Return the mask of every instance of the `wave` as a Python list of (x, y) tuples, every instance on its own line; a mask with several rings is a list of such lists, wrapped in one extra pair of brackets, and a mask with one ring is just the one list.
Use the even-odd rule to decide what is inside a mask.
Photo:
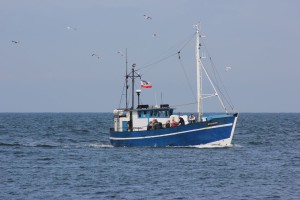
[(27, 144), (15, 143), (6, 143), (0, 142), (0, 146), (13, 147), (24, 147), (41, 148), (68, 148), (73, 147), (80, 148), (84, 147), (101, 148), (112, 148), (113, 146), (109, 144), (100, 143), (88, 144), (83, 144), (85, 145), (80, 144), (76, 145), (77, 144), (67, 144), (63, 145), (59, 144), (58, 145), (52, 144), (39, 144), (31, 143)]
[(0, 146), (22, 146), (20, 144), (16, 143), (16, 144), (2, 143), (0, 141)]
[[(74, 147), (74, 145), (67, 145), (66, 146), (50, 144), (29, 144), (11, 143), (1, 143), (0, 141), (0, 146), (17, 147), (27, 147), (46, 148), (51, 148), (64, 147), (62, 148)], [(202, 149), (221, 148), (241, 148), (242, 146), (238, 144), (233, 144), (225, 146), (226, 145), (212, 144), (205, 144), (207, 145), (203, 145), (185, 146), (169, 146), (166, 148), (195, 148)], [(86, 147), (97, 148), (112, 148), (114, 147), (110, 144), (100, 143), (90, 143), (92, 144), (76, 145), (75, 146), (78, 148)]]
[(34, 147), (40, 147), (44, 148), (44, 147), (48, 148), (52, 148), (59, 147), (55, 145), (43, 144), (38, 144), (33, 146)]
[(98, 148), (112, 148), (113, 146), (109, 144), (97, 143), (95, 144), (90, 144), (86, 145), (89, 147)]
[(237, 144), (233, 144), (232, 147), (238, 148), (242, 148), (244, 146)]
[(203, 149), (208, 148), (232, 148), (233, 147), (232, 143), (231, 145), (213, 145), (207, 144), (209, 145), (198, 145), (194, 146), (194, 148), (198, 148), (202, 149), (205, 148)]
[(206, 145), (201, 145), (191, 146), (194, 148), (240, 148), (243, 146), (236, 144), (225, 145), (213, 144), (208, 144)]
[(266, 143), (265, 141), (251, 141), (249, 142), (248, 143), (248, 144), (253, 145), (262, 145)]
[(200, 145), (184, 146), (168, 146), (168, 148), (193, 148), (204, 149), (219, 148), (240, 148), (243, 146), (236, 144), (225, 145), (213, 144), (206, 144), (204, 145)]
[(228, 146), (220, 145), (194, 145), (192, 146), (177, 146), (167, 147), (170, 148), (196, 148), (200, 149), (215, 148), (230, 148), (234, 146), (232, 145), (226, 145)]
[(37, 147), (48, 148), (52, 148), (59, 147), (55, 145), (43, 144), (28, 144), (12, 143), (1, 143), (0, 141), (0, 146), (4, 146), (17, 147)]

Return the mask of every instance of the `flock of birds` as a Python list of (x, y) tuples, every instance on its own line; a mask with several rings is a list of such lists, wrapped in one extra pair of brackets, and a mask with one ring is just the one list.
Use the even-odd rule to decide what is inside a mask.
[[(94, 53), (90, 54), (93, 56), (91, 57), (94, 57), (98, 59), (100, 59), (100, 56), (98, 54)], [(152, 20), (152, 17), (149, 16), (144, 14), (143, 17), (144, 15), (145, 20)], [(78, 28), (71, 27), (67, 27), (68, 30), (71, 30), (76, 31), (77, 29)], [(121, 56), (124, 56), (123, 52), (121, 51), (116, 52)], [(155, 33), (151, 36), (155, 37), (158, 35)]]
[[(76, 31), (79, 30), (75, 27), (67, 26), (66, 29), (72, 31)], [(100, 59), (100, 56), (98, 54), (94, 53), (92, 53), (91, 56), (96, 58), (99, 59)], [(147, 20), (152, 20), (152, 17), (151, 17), (147, 15), (143, 15), (146, 21)], [(15, 44), (19, 44), (20, 42), (21, 41), (12, 40), (11, 42)], [(120, 51), (117, 52), (117, 53), (122, 56), (125, 55)], [(155, 37), (158, 35), (155, 33), (151, 36)]]
[[(145, 15), (144, 14), (144, 18), (147, 20), (152, 20), (152, 17)], [(155, 33), (154, 32), (152, 36), (155, 37), (158, 35)]]
[[(68, 26), (65, 28), (71, 31), (77, 31), (77, 28), (75, 27)], [(152, 17), (145, 14), (143, 15), (145, 19), (146, 20), (152, 20)], [(92, 53), (91, 56), (96, 58), (99, 59), (100, 59), (100, 56), (98, 54), (94, 53)], [(18, 44), (20, 44), (20, 41), (14, 40), (11, 41), (11, 42), (17, 45)], [(225, 71), (227, 72), (231, 70), (233, 68), (229, 67), (225, 67)], [(120, 51), (116, 52), (121, 56), (124, 56), (124, 54)], [(157, 34), (155, 33), (154, 32), (152, 36), (154, 37), (157, 37)]]

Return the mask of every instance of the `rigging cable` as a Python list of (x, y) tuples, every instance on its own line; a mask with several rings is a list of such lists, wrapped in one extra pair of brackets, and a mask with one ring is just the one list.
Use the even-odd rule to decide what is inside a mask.
[[(157, 64), (169, 58), (177, 55), (178, 57), (179, 62), (182, 69), (184, 73), (184, 75), (186, 79), (188, 86), (195, 100), (196, 100), (196, 97), (191, 85), (190, 80), (187, 75), (186, 71), (181, 59), (181, 52), (192, 40), (195, 36), (197, 34), (193, 33), (177, 52), (175, 53), (170, 54), (165, 57), (162, 58), (158, 60), (146, 65), (136, 70), (143, 70), (152, 67)], [(195, 103), (192, 103), (180, 105), (179, 106), (195, 104), (198, 102)]]
[(179, 51), (179, 52), (187, 46), (192, 40), (193, 38), (194, 40), (194, 38), (196, 34), (197, 33), (193, 33), (191, 37), (182, 47)]
[[(149, 64), (147, 64), (143, 66), (142, 67), (137, 69), (138, 70), (142, 70), (146, 69), (163, 61), (168, 59), (169, 58), (174, 56), (177, 55), (180, 57), (180, 53), (182, 49), (183, 49), (191, 42), (195, 35), (195, 33), (192, 34), (192, 35), (188, 37), (188, 39), (179, 50), (180, 51), (175, 52), (177, 53), (172, 53), (160, 59)], [(172, 48), (168, 48), (171, 49), (175, 47), (170, 47)], [(169, 51), (168, 49), (167, 51)]]
[(192, 105), (197, 104), (197, 102), (190, 102), (192, 103), (183, 104), (175, 105), (170, 106), (172, 107), (178, 107)]
[[(218, 90), (227, 103), (231, 108), (234, 111), (235, 110), (232, 102), (230, 97), (224, 84), (222, 80), (220, 75), (216, 69), (215, 65), (212, 59), (212, 57), (211, 57), (207, 47), (204, 42), (205, 41), (202, 41), (203, 45), (204, 46), (207, 53), (210, 59), (211, 64), (214, 74), (215, 78), (216, 86)], [(222, 86), (223, 87), (226, 94), (225, 95), (222, 93), (218, 83), (218, 79), (219, 79)]]
[(139, 70), (143, 70), (148, 68), (152, 66), (153, 65), (155, 65), (167, 59), (176, 55), (177, 55), (177, 51), (176, 53), (173, 53), (169, 55), (154, 62), (144, 66), (136, 70), (138, 71)]
[(188, 86), (195, 100), (197, 99), (195, 94), (192, 88), (191, 84), (189, 80), (190, 80), (188, 77), (185, 69), (181, 59), (180, 60), (180, 55), (179, 58), (179, 62), (182, 69), (184, 73)]
[[(124, 85), (122, 91), (120, 100), (119, 104), (119, 108), (121, 108), (121, 105), (124, 94), (124, 89), (126, 86), (126, 80), (125, 78)], [(126, 101), (126, 100), (125, 99), (125, 101)]]

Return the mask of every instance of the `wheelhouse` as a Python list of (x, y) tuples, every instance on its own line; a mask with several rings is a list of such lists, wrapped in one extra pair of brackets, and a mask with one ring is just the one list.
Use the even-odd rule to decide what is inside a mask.
[(129, 110), (123, 109), (118, 109), (114, 111), (114, 130), (112, 131), (119, 132), (129, 131), (130, 119), (130, 113), (132, 116), (132, 131), (139, 131), (146, 130), (150, 123), (153, 119), (157, 119), (159, 123), (160, 123), (164, 126), (168, 120), (170, 120), (173, 113), (174, 108), (172, 108), (167, 104), (162, 104), (158, 106), (140, 105), (136, 108), (138, 109)]

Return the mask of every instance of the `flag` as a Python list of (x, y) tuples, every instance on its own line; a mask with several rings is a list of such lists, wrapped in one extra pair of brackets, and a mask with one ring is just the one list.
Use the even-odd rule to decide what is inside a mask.
[(141, 88), (152, 88), (152, 84), (149, 82), (142, 80), (141, 81)]

